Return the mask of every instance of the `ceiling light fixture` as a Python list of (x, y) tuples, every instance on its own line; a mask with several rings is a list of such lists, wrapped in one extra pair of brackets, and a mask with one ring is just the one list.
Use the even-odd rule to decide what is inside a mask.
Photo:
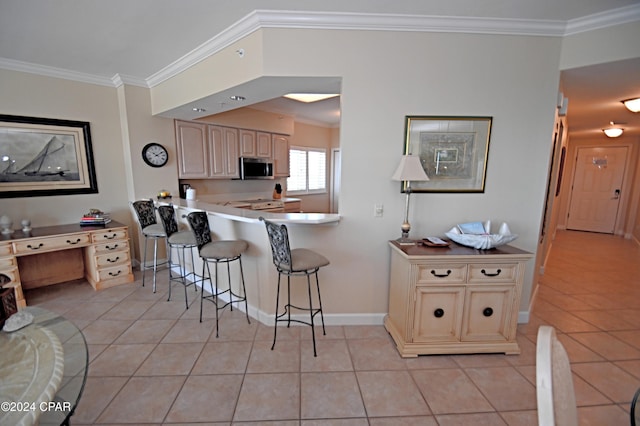
[(246, 97), (239, 95), (233, 95), (229, 97), (231, 98), (229, 99), (236, 101), (242, 101), (246, 100)]
[(618, 137), (622, 135), (624, 131), (624, 129), (618, 126), (623, 123), (616, 123), (612, 121), (610, 123), (612, 127), (607, 128), (603, 130), (603, 131), (607, 137), (614, 138)]
[(628, 110), (635, 113), (640, 112), (640, 97), (636, 98), (628, 99), (620, 101), (625, 105), (625, 106)]
[(284, 97), (295, 100), (301, 102), (310, 103), (319, 101), (339, 96), (339, 94), (329, 94), (307, 93), (291, 93), (284, 95)]
[(199, 107), (194, 107), (191, 109), (195, 112), (206, 112), (206, 109)]

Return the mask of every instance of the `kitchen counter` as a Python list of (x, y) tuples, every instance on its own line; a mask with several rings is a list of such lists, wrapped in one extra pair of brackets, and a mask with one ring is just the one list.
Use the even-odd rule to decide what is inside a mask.
[[(260, 217), (279, 223), (294, 224), (306, 224), (315, 225), (336, 223), (340, 221), (340, 214), (310, 213), (277, 213), (265, 211), (248, 209), (246, 208), (247, 204), (241, 201), (190, 200), (177, 198), (169, 200), (159, 200), (159, 204), (166, 203), (171, 203), (176, 206), (194, 210), (203, 210), (214, 216), (241, 222), (254, 223), (258, 223)], [(280, 201), (287, 201), (284, 198)]]

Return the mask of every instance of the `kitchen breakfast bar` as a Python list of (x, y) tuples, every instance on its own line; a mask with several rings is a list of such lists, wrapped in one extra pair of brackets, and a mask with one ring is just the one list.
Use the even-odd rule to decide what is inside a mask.
[[(160, 200), (157, 205), (172, 204), (176, 211), (176, 216), (181, 227), (188, 229), (186, 216), (193, 211), (206, 211), (214, 240), (245, 240), (250, 247), (242, 255), (243, 270), (246, 286), (249, 315), (266, 324), (272, 324), (275, 307), (278, 275), (272, 261), (270, 245), (264, 223), (260, 221), (260, 217), (273, 222), (287, 225), (292, 248), (302, 247), (314, 250), (322, 254), (330, 260), (331, 264), (320, 272), (320, 280), (325, 308), (325, 319), (328, 324), (342, 322), (331, 313), (338, 312), (353, 312), (340, 296), (344, 278), (337, 279), (340, 262), (339, 229), (340, 216), (336, 214), (310, 213), (283, 213), (237, 207), (237, 202), (214, 200)], [(309, 303), (305, 285), (294, 285), (299, 278), (292, 278), (291, 301), (299, 300), (302, 306)], [(195, 252), (195, 266), (187, 256), (186, 267), (189, 272), (202, 273), (202, 263)], [(235, 291), (239, 291), (239, 275), (237, 261), (231, 264), (231, 281)], [(227, 282), (226, 267), (221, 267), (219, 279), (221, 286), (225, 287)], [(204, 288), (209, 289), (208, 282)]]

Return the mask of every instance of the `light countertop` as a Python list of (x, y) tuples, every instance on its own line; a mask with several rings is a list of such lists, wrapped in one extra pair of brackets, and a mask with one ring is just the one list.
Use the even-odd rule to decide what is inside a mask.
[(164, 200), (158, 200), (159, 204), (170, 203), (178, 207), (193, 210), (202, 210), (207, 212), (212, 215), (221, 217), (232, 220), (251, 223), (258, 223), (261, 216), (272, 222), (292, 224), (307, 224), (312, 225), (336, 223), (340, 221), (340, 214), (311, 213), (278, 213), (234, 207), (236, 202), (207, 200), (186, 200), (178, 198)]

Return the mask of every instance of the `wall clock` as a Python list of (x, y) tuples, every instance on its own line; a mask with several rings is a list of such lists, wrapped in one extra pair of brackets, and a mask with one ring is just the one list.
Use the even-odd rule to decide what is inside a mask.
[(165, 165), (168, 161), (168, 153), (165, 147), (157, 143), (149, 143), (143, 147), (142, 152), (142, 156), (145, 163), (152, 167), (161, 167)]

